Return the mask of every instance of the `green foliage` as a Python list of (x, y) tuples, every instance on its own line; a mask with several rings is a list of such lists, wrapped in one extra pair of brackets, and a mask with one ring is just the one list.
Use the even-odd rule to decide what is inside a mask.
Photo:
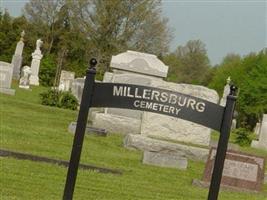
[(165, 64), (169, 66), (169, 71), (168, 75), (167, 80), (179, 83), (198, 84), (207, 85), (213, 74), (214, 69), (213, 71), (210, 67), (206, 49), (204, 43), (199, 40), (191, 40), (187, 42), (185, 46), (178, 46), (175, 52), (165, 56), (163, 60), (164, 60)]
[(78, 106), (78, 102), (76, 98), (69, 92), (63, 92), (53, 89), (51, 89), (47, 91), (40, 94), (41, 98), (41, 104), (51, 106), (68, 109), (75, 110), (76, 110)]
[(54, 57), (52, 55), (48, 55), (43, 58), (41, 62), (39, 75), (40, 83), (41, 85), (46, 86), (53, 86), (56, 70), (56, 65)]
[(224, 60), (221, 65), (216, 68), (215, 74), (209, 86), (214, 89), (220, 94), (222, 94), (224, 86), (226, 82), (227, 77), (230, 76), (234, 84), (239, 88), (239, 92), (238, 96), (236, 109), (238, 113), (238, 126), (252, 130), (256, 123), (260, 118), (263, 113), (267, 112), (267, 51), (263, 50), (257, 54), (256, 53), (252, 53), (248, 55), (241, 59), (239, 55), (228, 55)]
[(58, 107), (67, 109), (76, 110), (78, 106), (78, 101), (75, 97), (74, 95), (73, 95), (69, 92), (61, 92), (59, 95)]
[(232, 134), (234, 135), (234, 143), (238, 144), (243, 147), (246, 146), (250, 146), (251, 143), (254, 138), (255, 138), (253, 133), (250, 131), (244, 128), (239, 128), (234, 130), (233, 130)]

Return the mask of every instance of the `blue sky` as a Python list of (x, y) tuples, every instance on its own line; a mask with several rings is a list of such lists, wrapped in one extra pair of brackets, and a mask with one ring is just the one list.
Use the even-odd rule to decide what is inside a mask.
[[(241, 55), (245, 55), (253, 51), (258, 51), (267, 46), (267, 0), (231, 0), (182, 0), (163, 0), (163, 15), (169, 19), (169, 25), (173, 28), (174, 38), (171, 44), (171, 50), (173, 50), (179, 45), (184, 45), (188, 40), (199, 39), (205, 43), (211, 63), (214, 64), (221, 62), (222, 58), (229, 53), (236, 53)], [(24, 0), (0, 0), (1, 7), (7, 8), (13, 16), (17, 16), (21, 14), (21, 9), (24, 5), (26, 1)]]

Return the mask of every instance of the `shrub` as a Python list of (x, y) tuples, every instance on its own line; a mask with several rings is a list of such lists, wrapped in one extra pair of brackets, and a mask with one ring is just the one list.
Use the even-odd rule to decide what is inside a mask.
[(75, 97), (74, 95), (73, 95), (69, 92), (61, 92), (60, 96), (59, 94), (59, 99), (58, 104), (59, 102), (59, 107), (73, 110), (76, 110), (78, 106), (78, 101)]
[(53, 106), (61, 108), (76, 110), (78, 106), (78, 100), (69, 92), (63, 92), (53, 89), (51, 89), (47, 91), (40, 94), (41, 98), (41, 104), (44, 105)]
[(234, 143), (239, 144), (241, 146), (250, 146), (251, 143), (254, 138), (254, 134), (250, 131), (244, 128), (238, 128), (233, 131), (234, 137)]

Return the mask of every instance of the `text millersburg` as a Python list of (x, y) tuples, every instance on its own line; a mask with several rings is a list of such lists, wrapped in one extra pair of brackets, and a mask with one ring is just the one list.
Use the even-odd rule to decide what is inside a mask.
[(113, 85), (113, 96), (118, 96), (122, 97), (135, 98), (133, 105), (135, 108), (143, 110), (148, 110), (160, 112), (168, 113), (172, 115), (178, 115), (182, 108), (186, 108), (200, 113), (205, 111), (205, 103), (189, 97), (175, 93), (170, 92), (162, 91), (156, 89), (152, 89), (138, 88), (137, 87), (133, 88), (130, 86), (119, 86)]

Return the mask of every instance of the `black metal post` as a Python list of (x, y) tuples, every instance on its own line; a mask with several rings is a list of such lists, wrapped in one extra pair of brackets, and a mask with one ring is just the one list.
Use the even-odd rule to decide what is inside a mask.
[(220, 188), (220, 186), (223, 170), (225, 158), (227, 150), (228, 142), (230, 134), (231, 127), (234, 110), (237, 97), (235, 95), (236, 91), (236, 87), (232, 86), (230, 88), (230, 93), (227, 97), (227, 99), (224, 114), (220, 133), (220, 137), (218, 142), (216, 155), (215, 162), (214, 164), (212, 177), (209, 190), (208, 200), (217, 200)]
[(96, 70), (95, 67), (97, 63), (96, 59), (91, 59), (90, 62), (90, 67), (87, 71), (82, 97), (76, 128), (73, 144), (70, 160), (68, 170), (64, 191), (63, 200), (72, 200), (73, 196), (76, 179), (77, 175), (80, 158), (81, 154), (84, 137), (89, 109), (90, 108), (93, 94), (93, 86), (94, 88)]

